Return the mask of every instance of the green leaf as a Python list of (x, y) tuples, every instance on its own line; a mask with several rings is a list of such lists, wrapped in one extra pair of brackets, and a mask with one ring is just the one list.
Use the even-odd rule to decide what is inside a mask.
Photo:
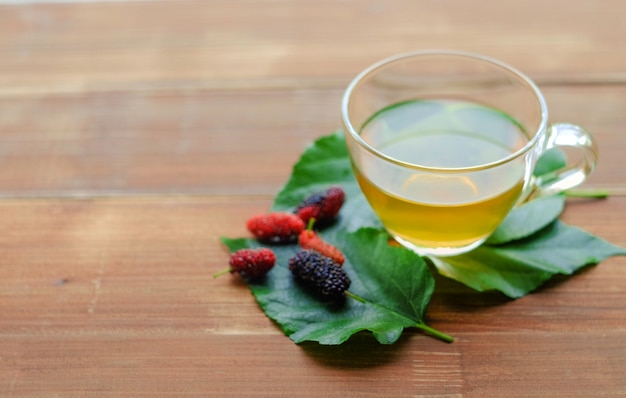
[(496, 247), (489, 247), (485, 246), (485, 250), (489, 249), (509, 258), (521, 260), (533, 267), (551, 272), (570, 275), (584, 265), (596, 264), (611, 256), (618, 255), (626, 255), (626, 249), (614, 245), (579, 228), (567, 225), (558, 220), (531, 237), (523, 240)]
[(584, 266), (598, 263), (611, 256), (626, 255), (626, 249), (614, 245), (575, 227), (569, 226), (557, 220), (528, 238), (496, 246), (484, 245), (471, 252), (458, 256), (442, 258), (432, 258), (440, 273), (463, 283), (479, 291), (490, 290), (498, 290), (512, 298), (519, 298), (534, 290), (554, 274), (570, 275)]
[(537, 177), (544, 176), (552, 173), (566, 166), (567, 162), (566, 155), (561, 149), (557, 148), (552, 148), (541, 155), (536, 164), (533, 174)]
[(343, 132), (337, 131), (330, 135), (321, 137), (305, 150), (298, 162), (294, 165), (291, 177), (275, 199), (272, 210), (277, 211), (289, 211), (296, 207), (304, 198), (314, 193), (323, 191), (333, 184), (342, 186), (346, 194), (346, 199), (341, 211), (337, 227), (349, 231), (355, 231), (363, 227), (382, 228), (381, 224), (362, 194), (353, 173)]
[(503, 258), (488, 247), (484, 246), (465, 254), (451, 257), (430, 257), (438, 271), (442, 275), (460, 282), (478, 291), (484, 291), (497, 290), (512, 298), (519, 298), (534, 290), (553, 275), (552, 273), (532, 267), (522, 261), (518, 261), (508, 258)]
[(512, 210), (490, 237), (486, 241), (487, 244), (500, 244), (527, 237), (545, 227), (553, 221), (562, 213), (565, 203), (565, 198), (562, 196), (550, 196), (530, 201), (517, 208)]
[[(429, 327), (422, 321), (434, 287), (434, 280), (423, 259), (407, 249), (388, 245), (388, 234), (380, 230), (365, 227), (353, 233), (339, 233), (335, 235), (339, 242), (334, 242), (343, 250), (346, 260), (343, 266), (352, 281), (349, 291), (357, 296), (357, 300), (349, 299), (341, 306), (321, 302), (295, 282), (288, 268), (288, 261), (298, 250), (297, 245), (271, 246), (277, 257), (277, 264), (262, 282), (250, 283), (250, 288), (259, 304), (269, 318), (274, 320), (294, 342), (313, 341), (330, 345), (341, 344), (357, 332), (369, 330), (381, 344), (392, 344), (400, 337), (405, 327), (417, 327), (446, 340), (451, 338)], [(256, 247), (259, 243), (248, 239), (222, 239), (232, 252), (245, 247)]]

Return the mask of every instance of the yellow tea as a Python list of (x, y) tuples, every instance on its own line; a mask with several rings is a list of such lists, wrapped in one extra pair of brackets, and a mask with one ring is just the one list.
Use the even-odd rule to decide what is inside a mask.
[(365, 156), (361, 161), (361, 170), (355, 166), (355, 174), (363, 192), (372, 207), (391, 234), (399, 240), (416, 248), (458, 248), (481, 242), (497, 227), (519, 198), (524, 186), (524, 161), (512, 162), (505, 167), (480, 169), (482, 165), (496, 162), (508, 157), (526, 144), (528, 139), (521, 125), (512, 117), (500, 111), (480, 104), (458, 100), (415, 100), (394, 104), (376, 113), (362, 126), (361, 135), (364, 140), (382, 153), (398, 162), (410, 163), (419, 167), (408, 167), (404, 164), (385, 164)]

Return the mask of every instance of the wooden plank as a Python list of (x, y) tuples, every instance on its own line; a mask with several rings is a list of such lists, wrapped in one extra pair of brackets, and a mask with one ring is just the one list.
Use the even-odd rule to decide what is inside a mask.
[[(4, 196), (52, 195), (57, 196), (131, 194), (255, 194), (274, 195), (286, 181), (302, 151), (316, 138), (341, 128), (339, 105), (343, 86), (327, 88), (303, 88), (219, 91), (211, 90), (116, 91), (103, 93), (51, 94), (44, 97), (18, 97), (0, 98), (0, 184)], [(579, 123), (594, 133), (597, 138), (601, 156), (599, 166), (587, 185), (593, 187), (624, 188), (620, 159), (626, 150), (626, 142), (622, 138), (622, 128), (626, 123), (626, 86), (616, 85), (593, 86), (543, 86), (553, 120)]]
[[(429, 324), (457, 337), (455, 344), (446, 344), (410, 330), (393, 346), (379, 346), (367, 335), (359, 335), (345, 345), (334, 347), (292, 343), (260, 310), (244, 284), (228, 275), (216, 280), (211, 275), (226, 265), (228, 253), (218, 240), (219, 236), (245, 236), (244, 221), (251, 214), (267, 209), (269, 200), (240, 197), (215, 198), (136, 198), (64, 200), (5, 200), (0, 203), (0, 247), (0, 344), (3, 348), (0, 363), (0, 395), (27, 396), (109, 395), (116, 396), (197, 394), (204, 396), (403, 396), (589, 396), (600, 390), (608, 396), (618, 396), (626, 391), (624, 375), (626, 352), (623, 313), (626, 296), (626, 257), (615, 257), (570, 277), (554, 278), (537, 292), (512, 302), (496, 293), (479, 293), (437, 275), (437, 289), (427, 314)], [(611, 242), (625, 246), (626, 199), (613, 197), (607, 201), (577, 203), (564, 213), (565, 222), (603, 233)]]
[(426, 48), (452, 48), (483, 53), (502, 59), (532, 74), (542, 74), (558, 80), (585, 78), (625, 82), (626, 64), (626, 29), (621, 19), (625, 5), (619, 0), (578, 0), (546, 7), (544, 0), (470, 3), (462, 0), (441, 2), (402, 0), (391, 3), (362, 3), (330, 1), (258, 1), (234, 0), (230, 1), (189, 1), (105, 2), (9, 5), (0, 7), (0, 93), (40, 92), (54, 90), (80, 90), (101, 87), (149, 86), (171, 82), (212, 82), (223, 85), (233, 81), (292, 77), (306, 79), (351, 76), (372, 62), (395, 53)]
[[(113, 192), (214, 193), (271, 193), (285, 181), (300, 153), (314, 138), (338, 128), (338, 106), (339, 90), (295, 90), (282, 91), (216, 92), (212, 91), (120, 92), (100, 94), (50, 96), (44, 99), (16, 98), (0, 100), (0, 144), (7, 153), (0, 161), (0, 180), (6, 194), (34, 193), (58, 195), (64, 192), (105, 194)], [(38, 114), (39, 118), (28, 118), (29, 114)]]

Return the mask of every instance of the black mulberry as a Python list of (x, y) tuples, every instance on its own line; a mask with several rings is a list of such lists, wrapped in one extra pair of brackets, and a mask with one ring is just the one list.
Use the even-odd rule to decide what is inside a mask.
[(341, 266), (333, 261), (331, 258), (325, 256), (314, 250), (302, 250), (289, 260), (289, 268), (297, 281), (309, 288), (323, 299), (327, 299), (336, 302), (342, 302), (345, 298), (345, 291), (349, 288), (351, 281)]

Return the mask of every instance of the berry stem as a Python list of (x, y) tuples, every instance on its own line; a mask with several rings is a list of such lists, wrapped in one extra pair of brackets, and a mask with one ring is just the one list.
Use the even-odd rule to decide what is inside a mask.
[(311, 217), (308, 222), (307, 228), (305, 228), (309, 231), (312, 231), (316, 220), (315, 217)]
[(213, 274), (213, 278), (217, 278), (223, 275), (232, 271), (232, 268), (228, 268), (221, 270)]
[(453, 337), (437, 330), (429, 326), (424, 323), (421, 322), (413, 326), (431, 335), (436, 338), (448, 343), (452, 343), (455, 339)]
[(345, 294), (346, 296), (356, 300), (362, 303), (367, 303), (367, 301), (363, 298), (347, 290), (346, 289)]

